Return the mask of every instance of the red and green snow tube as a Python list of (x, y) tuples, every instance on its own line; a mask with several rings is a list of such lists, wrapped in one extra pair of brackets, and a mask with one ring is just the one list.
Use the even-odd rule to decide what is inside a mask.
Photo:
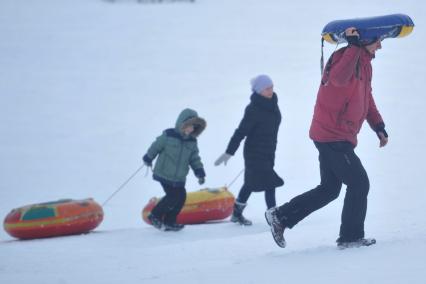
[(16, 238), (23, 239), (30, 239), (51, 237), (86, 233), (96, 228), (103, 221), (103, 210), (101, 206), (90, 198), (79, 200), (66, 199), (50, 202), (29, 205), (14, 209), (4, 218), (4, 228), (7, 233)]

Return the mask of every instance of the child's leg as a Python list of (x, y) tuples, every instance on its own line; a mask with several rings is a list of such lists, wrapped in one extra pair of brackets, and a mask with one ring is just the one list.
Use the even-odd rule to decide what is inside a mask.
[(274, 187), (274, 189), (266, 190), (265, 191), (265, 199), (268, 210), (269, 209), (276, 206), (275, 189)]
[(161, 183), (163, 189), (166, 194), (158, 203), (153, 209), (151, 212), (153, 215), (163, 221), (165, 215), (170, 209), (174, 207), (175, 200), (176, 200), (174, 188), (163, 183)]
[(180, 212), (184, 205), (186, 198), (186, 190), (183, 186), (179, 188), (171, 188), (169, 191), (174, 193), (171, 193), (171, 197), (173, 200), (173, 202), (171, 202), (170, 206), (165, 214), (164, 219), (164, 223), (167, 224), (175, 224), (177, 216)]

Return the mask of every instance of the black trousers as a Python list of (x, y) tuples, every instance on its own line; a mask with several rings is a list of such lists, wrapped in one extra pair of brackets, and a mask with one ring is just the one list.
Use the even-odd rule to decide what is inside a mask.
[(364, 224), (367, 208), (367, 197), (369, 190), (369, 180), (366, 172), (358, 156), (355, 154), (353, 145), (348, 142), (334, 142), (324, 143), (314, 142), (319, 152), (319, 158), (321, 182), (317, 187), (294, 198), (289, 202), (279, 207), (278, 215), (286, 227), (292, 228), (300, 221), (310, 214), (326, 205), (338, 197), (343, 183), (347, 185), (346, 193), (341, 217), (340, 240), (345, 241), (352, 241), (364, 237)]
[[(253, 191), (247, 186), (244, 184), (240, 190), (239, 195), (238, 193), (237, 201), (241, 203), (246, 203), (248, 200), (250, 196)], [(275, 189), (268, 189), (270, 190), (265, 190), (265, 201), (268, 209), (269, 209), (276, 206)]]
[(172, 224), (176, 223), (176, 217), (180, 212), (184, 205), (186, 198), (186, 189), (183, 187), (172, 187), (166, 184), (162, 183), (161, 184), (166, 194), (153, 209), (151, 213), (155, 216), (161, 220), (166, 224)]

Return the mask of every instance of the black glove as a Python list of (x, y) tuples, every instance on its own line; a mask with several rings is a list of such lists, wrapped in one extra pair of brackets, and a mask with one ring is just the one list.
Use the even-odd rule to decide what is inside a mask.
[(375, 129), (375, 131), (379, 139), (381, 139), (381, 136), (380, 138), (379, 134), (381, 131), (387, 139), (388, 138), (388, 134), (385, 129), (385, 125), (386, 124), (382, 123), (378, 125), (377, 125)]
[(145, 166), (150, 167), (152, 167), (152, 160), (146, 155), (144, 155), (142, 161), (143, 159), (143, 161), (145, 165)]
[(360, 41), (359, 36), (355, 35), (351, 35), (349, 36), (345, 36), (346, 39), (349, 45), (351, 45), (359, 47), (361, 46), (361, 42)]
[(203, 177), (199, 177), (198, 179), (198, 183), (201, 185), (203, 185), (205, 182), (205, 178)]

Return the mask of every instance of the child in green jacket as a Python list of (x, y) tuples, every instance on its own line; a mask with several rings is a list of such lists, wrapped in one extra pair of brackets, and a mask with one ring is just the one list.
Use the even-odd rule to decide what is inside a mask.
[(158, 156), (153, 171), (153, 179), (160, 182), (166, 194), (152, 210), (148, 217), (154, 227), (161, 230), (166, 230), (176, 231), (180, 230), (185, 226), (176, 223), (176, 218), (185, 203), (186, 197), (186, 191), (185, 187), (186, 177), (191, 167), (200, 185), (204, 183), (205, 179), (205, 172), (200, 157), (196, 139), (206, 127), (206, 121), (198, 116), (197, 112), (191, 109), (184, 109), (180, 114), (176, 122), (175, 128), (166, 129), (152, 144), (143, 158), (145, 165), (151, 167), (154, 159)]

